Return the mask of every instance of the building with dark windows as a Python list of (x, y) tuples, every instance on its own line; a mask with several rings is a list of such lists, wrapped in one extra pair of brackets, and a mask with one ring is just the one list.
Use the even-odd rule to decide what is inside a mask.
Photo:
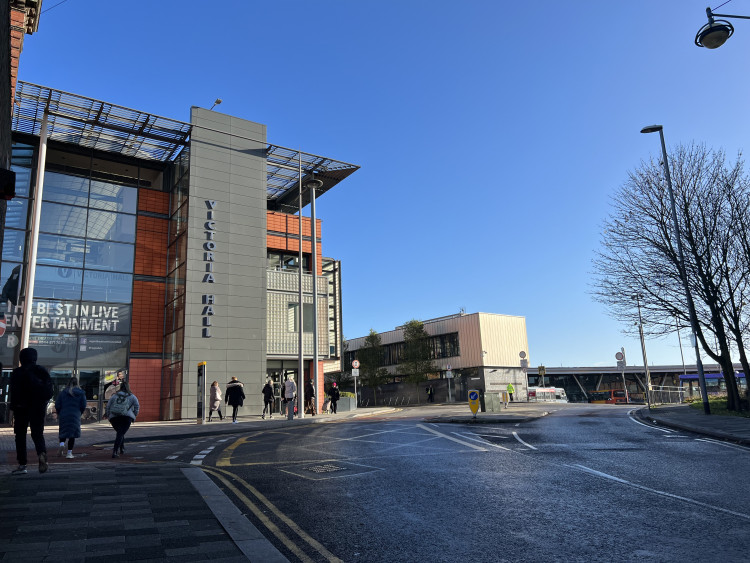
[[(322, 390), (323, 364), (340, 354), (340, 268), (322, 258), (321, 221), (314, 217), (314, 201), (356, 170), (357, 166), (267, 143), (266, 126), (193, 106), (187, 123), (28, 83), (18, 82), (12, 125), (12, 168), (16, 175), (16, 197), (8, 202), (0, 271), (5, 329), (0, 336), (0, 360), (6, 369), (16, 365), (20, 348), (29, 345), (39, 350), (39, 363), (49, 368), (59, 389), (75, 374), (89, 399), (88, 419), (98, 419), (112, 383), (126, 376), (141, 403), (141, 421), (194, 418), (204, 390), (199, 384), (197, 364), (206, 361), (207, 385), (216, 379), (223, 387), (233, 374), (244, 383), (249, 411), (262, 408), (260, 391), (268, 376), (278, 382), (287, 374), (301, 382), (300, 370)], [(303, 217), (300, 211), (309, 205), (312, 217)]]
[[(518, 397), (525, 400), (527, 393), (527, 382), (525, 374), (529, 355), (525, 317), (485, 313), (467, 314), (463, 313), (423, 321), (425, 330), (429, 336), (429, 345), (433, 364), (438, 368), (430, 380), (440, 401), (466, 401), (468, 389), (477, 389), (489, 393), (504, 391), (509, 383), (513, 383)], [(383, 352), (382, 366), (392, 374), (394, 383), (399, 381), (398, 365), (401, 361), (404, 346), (403, 327), (397, 327), (393, 330), (380, 333)], [(344, 370), (350, 373), (354, 361), (367, 336), (347, 340), (347, 349), (344, 355)], [(408, 388), (399, 391), (409, 392)]]

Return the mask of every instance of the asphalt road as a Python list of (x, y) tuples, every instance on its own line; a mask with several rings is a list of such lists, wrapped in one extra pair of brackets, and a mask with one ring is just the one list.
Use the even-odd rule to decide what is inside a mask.
[(523, 424), (473, 425), (427, 423), (402, 411), (369, 420), (351, 420), (251, 432), (241, 437), (215, 437), (173, 445), (161, 452), (157, 443), (149, 445), (151, 456), (169, 451), (201, 464), (234, 502), (290, 561), (408, 561), (412, 562), (461, 561), (747, 561), (750, 549), (750, 508), (746, 491), (750, 476), (750, 449), (645, 425), (632, 418), (628, 406), (559, 404), (551, 415)]

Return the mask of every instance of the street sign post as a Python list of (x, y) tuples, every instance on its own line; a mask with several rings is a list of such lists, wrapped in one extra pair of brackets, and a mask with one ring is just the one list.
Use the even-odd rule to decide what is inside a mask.
[(470, 390), (468, 395), (469, 397), (469, 405), (474, 418), (476, 418), (476, 415), (479, 408), (479, 390)]
[(197, 405), (197, 424), (204, 424), (204, 412), (205, 390), (205, 385), (207, 374), (207, 364), (205, 361), (198, 363), (198, 370), (197, 393), (198, 398)]

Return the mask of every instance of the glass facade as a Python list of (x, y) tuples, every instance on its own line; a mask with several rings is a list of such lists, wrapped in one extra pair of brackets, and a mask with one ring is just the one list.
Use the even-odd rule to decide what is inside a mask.
[(160, 419), (165, 420), (180, 419), (183, 369), (185, 294), (187, 243), (188, 193), (189, 181), (189, 150), (183, 150), (173, 166), (173, 176), (174, 180), (170, 193), (169, 244), (167, 258), (167, 293), (165, 309), (165, 329), (164, 354), (162, 372), (162, 385), (160, 401)]
[[(48, 149), (44, 177), (29, 342), (38, 351), (40, 364), (50, 369), (57, 392), (66, 386), (70, 376), (78, 377), (90, 403), (83, 420), (99, 418), (106, 391), (118, 373), (125, 374), (128, 368), (132, 307), (137, 204), (140, 168), (135, 161), (127, 163), (96, 158), (93, 154), (68, 152), (55, 146)], [(36, 192), (37, 147), (34, 141), (13, 143), (12, 167), (16, 174), (16, 197), (9, 202), (4, 234), (0, 282), (4, 291), (0, 303), (6, 321), (6, 331), (0, 337), (0, 359), (4, 366), (17, 366), (23, 319), (24, 286), (31, 232), (32, 197)]]

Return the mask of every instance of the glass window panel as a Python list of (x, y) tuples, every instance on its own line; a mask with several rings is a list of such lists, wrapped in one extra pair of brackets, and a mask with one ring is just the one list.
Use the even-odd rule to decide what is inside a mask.
[(170, 222), (170, 242), (175, 240), (178, 237), (186, 230), (188, 221), (188, 206), (183, 204), (172, 216)]
[(87, 210), (84, 208), (54, 203), (43, 202), (42, 207), (40, 225), (40, 231), (63, 235), (84, 237), (86, 233)]
[(84, 391), (88, 400), (98, 400), (100, 390), (101, 372), (98, 370), (84, 370), (78, 372), (79, 385)]
[(132, 299), (132, 274), (91, 271), (86, 270), (83, 285), (83, 294), (86, 300), (95, 301), (100, 301), (110, 303), (129, 303)]
[(26, 229), (27, 225), (28, 208), (29, 200), (27, 199), (17, 197), (7, 202), (6, 220), (5, 225), (7, 227), (12, 227), (20, 229)]
[[(15, 186), (16, 197), (29, 197), (32, 169), (27, 167), (22, 166), (12, 165), (11, 169), (16, 173)], [(13, 157), (15, 160), (15, 152)]]
[(4, 233), (2, 252), (2, 258), (5, 260), (23, 261), (25, 250), (26, 232), (16, 230), (6, 229)]
[[(0, 271), (0, 287), (2, 287), (2, 296), (0, 297), (1, 305), (5, 307), (8, 298), (14, 299), (17, 306), (20, 302), (19, 295), (22, 289), (22, 265), (18, 263), (8, 262), (3, 262)], [(9, 321), (5, 330), (10, 330), (11, 326)], [(13, 277), (14, 273), (18, 276)]]
[(130, 244), (96, 241), (90, 240), (86, 242), (86, 268), (132, 273), (134, 261), (134, 245)]
[(96, 180), (92, 180), (90, 191), (90, 207), (112, 211), (135, 214), (137, 210), (137, 188), (126, 186)]
[(89, 179), (85, 177), (75, 176), (47, 170), (44, 175), (43, 200), (81, 206), (87, 206), (88, 202), (89, 183)]
[(133, 215), (127, 215), (94, 210), (90, 210), (89, 213), (87, 233), (88, 238), (127, 242), (135, 242), (135, 235), (136, 217)]
[[(299, 318), (298, 307), (298, 303), (288, 303), (287, 320), (288, 330), (291, 332), (298, 332), (298, 322)], [(304, 332), (311, 333), (313, 332), (313, 305), (305, 303), (303, 306), (303, 322)]]
[(29, 346), (37, 349), (38, 357), (37, 363), (45, 367), (50, 370), (58, 370), (66, 368), (72, 369), (74, 365), (76, 350), (77, 337), (75, 335), (57, 334), (44, 334), (31, 332), (29, 339)]
[(179, 266), (180, 264), (185, 262), (187, 251), (187, 236), (182, 236), (168, 248), (167, 270), (170, 272)]
[(78, 344), (78, 358), (77, 367), (82, 368), (93, 367), (107, 365), (125, 365), (127, 361), (127, 353), (129, 346), (129, 338), (124, 335), (119, 336), (81, 335)]
[(78, 269), (60, 267), (44, 266), (37, 266), (36, 270), (34, 288), (33, 292), (34, 298), (48, 298), (78, 300), (81, 296), (82, 270)]
[(170, 198), (170, 214), (173, 214), (177, 209), (183, 205), (187, 199), (188, 191), (189, 175), (185, 174), (173, 188)]
[(44, 265), (83, 268), (83, 257), (85, 249), (84, 243), (84, 239), (58, 236), (47, 234), (40, 234), (37, 249), (37, 265)]

